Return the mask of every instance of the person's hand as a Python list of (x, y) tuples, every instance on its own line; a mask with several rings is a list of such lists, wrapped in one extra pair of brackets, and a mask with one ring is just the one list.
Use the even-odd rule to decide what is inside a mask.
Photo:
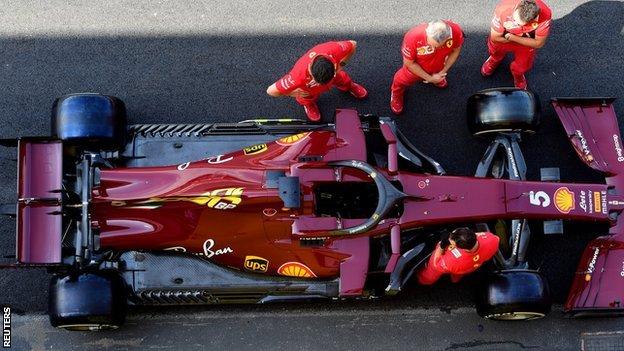
[(446, 73), (434, 73), (428, 81), (430, 83), (437, 84), (444, 80), (445, 76), (446, 78)]
[(310, 96), (311, 95), (307, 92), (301, 89), (294, 89), (289, 95), (289, 96), (297, 98), (297, 97), (306, 98)]

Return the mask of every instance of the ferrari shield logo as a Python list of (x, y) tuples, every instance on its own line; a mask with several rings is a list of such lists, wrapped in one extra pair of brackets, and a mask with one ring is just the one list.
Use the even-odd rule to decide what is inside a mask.
[(446, 41), (446, 46), (447, 48), (451, 48), (453, 45), (453, 41), (454, 40), (450, 39)]

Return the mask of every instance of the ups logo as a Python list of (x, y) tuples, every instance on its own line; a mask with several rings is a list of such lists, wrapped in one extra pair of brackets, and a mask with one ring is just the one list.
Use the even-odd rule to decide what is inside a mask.
[(246, 256), (245, 258), (244, 265), (245, 269), (250, 271), (259, 272), (267, 272), (268, 268), (269, 261), (261, 257), (253, 256)]
[(243, 151), (245, 155), (253, 155), (261, 153), (267, 150), (268, 149), (267, 144), (257, 144), (259, 145), (255, 145), (247, 147), (244, 148)]

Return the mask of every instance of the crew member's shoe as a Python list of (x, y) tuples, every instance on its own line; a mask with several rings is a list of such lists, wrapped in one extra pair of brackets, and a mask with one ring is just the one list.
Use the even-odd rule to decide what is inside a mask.
[(523, 89), (527, 90), (527, 81), (524, 74), (516, 76), (516, 75), (513, 76), (514, 80), (514, 84), (516, 88)]
[(392, 111), (395, 115), (399, 115), (402, 114), (404, 106), (404, 93), (398, 93), (392, 92), (391, 95), (390, 106)]
[(433, 84), (437, 87), (443, 89), (448, 87), (448, 82), (446, 78), (443, 79), (443, 80), (436, 84)]
[(304, 109), (307, 116), (309, 120), (316, 122), (320, 121), (321, 117), (321, 114), (319, 109), (316, 103), (312, 103), (314, 104), (303, 105)]
[(349, 93), (357, 99), (364, 99), (368, 96), (368, 92), (363, 86), (356, 83), (352, 82), (349, 91)]
[(488, 58), (483, 64), (481, 68), (481, 72), (482, 76), (487, 77), (493, 74), (496, 69), (500, 63), (500, 60), (499, 62), (495, 62), (490, 55)]

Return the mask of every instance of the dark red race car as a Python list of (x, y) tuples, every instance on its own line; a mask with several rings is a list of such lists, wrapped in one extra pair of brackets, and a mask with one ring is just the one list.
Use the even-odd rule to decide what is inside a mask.
[(481, 91), (468, 100), (468, 122), (473, 134), (492, 134), (493, 141), (477, 168), (476, 177), (448, 176), (437, 162), (420, 152), (399, 132), (392, 119), (366, 115), (347, 109), (336, 110), (335, 123), (317, 125), (295, 120), (254, 120), (228, 124), (148, 124), (127, 126), (124, 103), (117, 98), (95, 94), (75, 94), (58, 98), (53, 105), (51, 137), (3, 140), (3, 145), (18, 147), (18, 203), (4, 208), (5, 214), (17, 216), (16, 261), (3, 267), (46, 267), (54, 274), (50, 285), (49, 312), (52, 326), (74, 330), (114, 329), (123, 323), (127, 305), (254, 303), (295, 300), (355, 298), (398, 294), (427, 258), (445, 227), (469, 222), (482, 229), (496, 221), (509, 220), (511, 249), (498, 252), (476, 307), (479, 314), (492, 319), (529, 319), (543, 316), (551, 310), (547, 281), (525, 261), (530, 234), (527, 219), (545, 220), (545, 232), (560, 231), (560, 219), (607, 222), (612, 226), (609, 234), (591, 241), (582, 258), (564, 309), (574, 315), (601, 313), (618, 314), (624, 311), (624, 228), (618, 217), (624, 208), (624, 152), (611, 98), (559, 98), (551, 101), (580, 159), (605, 176), (606, 184), (558, 183), (558, 169), (544, 169), (542, 182), (525, 181), (526, 166), (518, 144), (521, 134), (537, 130), (539, 102), (531, 92), (506, 88)]

